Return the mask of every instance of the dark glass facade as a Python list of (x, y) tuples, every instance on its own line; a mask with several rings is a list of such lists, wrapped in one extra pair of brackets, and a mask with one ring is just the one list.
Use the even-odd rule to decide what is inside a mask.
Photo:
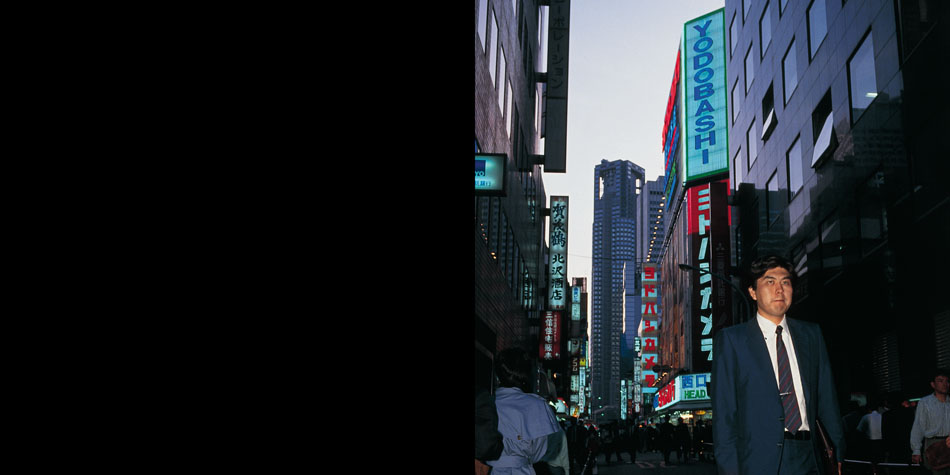
[[(950, 281), (946, 272), (950, 265), (950, 156), (945, 145), (948, 126), (945, 64), (948, 53), (948, 3), (937, 1), (870, 0), (794, 2), (768, 8), (766, 0), (745, 0), (751, 13), (742, 21), (742, 0), (726, 0), (726, 19), (736, 14), (735, 51), (728, 64), (728, 84), (750, 84), (731, 89), (734, 121), (730, 128), (730, 155), (739, 168), (730, 170), (734, 189), (734, 266), (744, 268), (756, 257), (775, 253), (792, 259), (800, 275), (790, 316), (820, 323), (826, 336), (842, 403), (853, 394), (903, 393), (904, 398), (919, 397), (931, 391), (928, 383), (933, 367), (950, 365), (945, 348), (949, 347), (950, 300), (941, 297)], [(767, 23), (770, 45), (762, 52), (762, 23)], [(745, 52), (751, 49), (755, 64), (747, 65)], [(740, 77), (752, 69), (754, 76)]]

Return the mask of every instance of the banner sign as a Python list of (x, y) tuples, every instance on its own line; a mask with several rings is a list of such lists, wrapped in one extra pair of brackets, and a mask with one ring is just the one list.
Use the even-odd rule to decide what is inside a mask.
[(642, 372), (640, 382), (643, 387), (651, 387), (657, 377), (656, 373), (652, 371), (652, 367), (658, 363), (658, 342), (659, 320), (658, 299), (659, 293), (658, 264), (647, 262), (643, 264), (641, 278), (641, 325), (639, 329), (641, 362)]
[(701, 270), (691, 272), (693, 309), (692, 322), (693, 331), (692, 370), (710, 371), (713, 351), (713, 333), (731, 323), (731, 287), (729, 283), (711, 274), (727, 277), (730, 251), (728, 205), (727, 201), (728, 179), (688, 188), (688, 230), (690, 242), (690, 265)]
[(702, 179), (714, 179), (721, 174), (728, 175), (728, 127), (726, 61), (724, 9), (718, 9), (684, 24), (683, 63), (685, 138), (685, 181), (688, 187)]
[(655, 407), (659, 410), (669, 407), (681, 401), (701, 401), (710, 399), (707, 390), (707, 385), (711, 380), (711, 373), (700, 373), (698, 374), (689, 374), (676, 376), (671, 382), (659, 390), (655, 399), (656, 403)]
[(561, 312), (553, 311), (545, 311), (541, 323), (541, 335), (539, 349), (539, 357), (544, 360), (560, 359), (560, 339), (561, 335), (560, 320)]
[(666, 114), (664, 121), (662, 150), (664, 154), (665, 174), (667, 178), (665, 194), (668, 202), (673, 202), (673, 191), (679, 181), (678, 154), (681, 138), (680, 84), (681, 58), (681, 51), (678, 51), (671, 88), (668, 99)]
[(551, 196), (550, 201), (549, 248), (550, 260), (549, 265), (548, 310), (566, 310), (567, 301), (569, 292), (567, 281), (568, 198), (567, 196)]
[(504, 195), (504, 187), (507, 157), (505, 154), (481, 154), (475, 153), (475, 195)]
[(549, 8), (547, 74), (545, 108), (545, 139), (544, 172), (566, 173), (567, 161), (566, 153), (568, 108), (568, 91), (570, 20), (570, 0), (549, 0)]

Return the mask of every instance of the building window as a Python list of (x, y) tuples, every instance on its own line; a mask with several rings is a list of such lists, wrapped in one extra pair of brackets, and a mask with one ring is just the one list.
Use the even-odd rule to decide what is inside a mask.
[(878, 90), (876, 83), (874, 52), (872, 36), (869, 31), (868, 33), (851, 58), (848, 63), (848, 69), (851, 105), (851, 116), (852, 124), (856, 122), (877, 96)]
[(488, 0), (479, 0), (478, 5), (478, 10), (476, 22), (476, 30), (479, 36), (479, 39), (484, 52), (486, 47), (487, 12)]
[(780, 0), (779, 9), (780, 16), (783, 14), (786, 9), (788, 2), (788, 0)]
[(815, 145), (811, 164), (813, 168), (826, 157), (831, 155), (837, 147), (837, 139), (833, 125), (833, 115), (830, 88), (818, 104), (812, 115), (813, 136), (815, 139)]
[(882, 189), (885, 184), (885, 176), (883, 172), (879, 171), (870, 177), (860, 190), (857, 199), (858, 205), (860, 238), (862, 255), (866, 256), (874, 252), (887, 237), (888, 228), (887, 207), (884, 202)]
[(771, 30), (770, 7), (770, 3), (766, 3), (763, 14), (759, 22), (761, 52), (761, 56), (764, 57), (765, 53), (769, 46), (771, 41)]
[(750, 10), (752, 0), (742, 0), (743, 18), (744, 22)]
[(753, 44), (750, 43), (750, 45), (745, 56), (745, 90), (748, 94), (752, 82), (754, 78), (754, 56), (751, 54), (753, 50)]
[(920, 0), (916, 1), (902, 1), (898, 2), (899, 13), (900, 37), (899, 43), (902, 51), (902, 62), (907, 60), (915, 49), (937, 23), (940, 9), (937, 4), (942, 0)]
[(494, 10), (491, 11), (491, 23), (489, 26), (488, 36), (490, 37), (490, 46), (488, 51), (489, 55), (489, 70), (493, 84), (497, 84), (495, 79), (496, 77), (496, 57), (498, 44), (497, 43), (498, 32), (497, 21), (495, 17)]
[(506, 66), (505, 51), (502, 44), (500, 47), (500, 53), (498, 57), (499, 65), (499, 78), (497, 86), (498, 94), (498, 103), (500, 111), (504, 114), (504, 104), (506, 79)]
[(543, 107), (541, 90), (542, 86), (540, 83), (536, 87), (535, 115), (535, 130), (538, 136), (539, 137), (543, 136), (542, 117), (542, 107)]
[(823, 41), (827, 33), (827, 24), (825, 2), (827, 0), (814, 0), (807, 10), (807, 18), (809, 37), (809, 51), (810, 53), (809, 60), (813, 59), (817, 50)]
[(737, 190), (739, 189), (739, 185), (742, 181), (742, 177), (741, 156), (741, 146), (737, 150), (733, 160), (734, 182), (734, 189)]
[(736, 14), (734, 14), (732, 21), (730, 25), (730, 43), (731, 41), (730, 50), (730, 57), (731, 59), (738, 43), (738, 25), (736, 21)]
[(789, 99), (797, 86), (797, 69), (795, 49), (795, 42), (793, 38), (783, 59), (782, 65), (783, 73), (784, 104), (788, 104)]
[(821, 232), (820, 239), (822, 267), (825, 272), (825, 280), (827, 281), (834, 277), (841, 268), (843, 260), (843, 243), (841, 239), (841, 231), (837, 217), (833, 214), (820, 225)]
[(802, 186), (802, 162), (800, 137), (797, 137), (786, 154), (786, 159), (788, 182), (788, 186), (789, 194), (788, 199), (790, 203)]
[(780, 196), (778, 182), (777, 169), (771, 176), (767, 182), (766, 193), (767, 224), (767, 228), (771, 228), (781, 214), (782, 209), (779, 196)]
[(512, 136), (512, 124), (513, 120), (512, 113), (512, 109), (513, 95), (510, 80), (507, 80), (507, 98), (505, 114), (507, 118), (507, 133), (510, 139)]
[(774, 92), (773, 83), (770, 83), (762, 102), (763, 123), (762, 138), (763, 142), (767, 140), (777, 124), (777, 119), (774, 110)]
[(757, 157), (757, 137), (755, 131), (756, 120), (753, 118), (752, 124), (750, 126), (747, 132), (746, 142), (748, 153), (748, 169), (751, 169), (752, 166)]
[(737, 102), (736, 88), (738, 84), (738, 77), (733, 87), (731, 95), (732, 101), (732, 121), (733, 125), (737, 121), (739, 109)]

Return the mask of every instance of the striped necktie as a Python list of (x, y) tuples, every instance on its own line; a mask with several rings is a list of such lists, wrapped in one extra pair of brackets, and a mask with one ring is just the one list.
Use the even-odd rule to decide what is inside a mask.
[(782, 326), (778, 326), (776, 330), (776, 342), (780, 384), (779, 385), (785, 416), (785, 427), (790, 433), (795, 434), (801, 425), (801, 417), (798, 402), (793, 384), (788, 355), (782, 337)]

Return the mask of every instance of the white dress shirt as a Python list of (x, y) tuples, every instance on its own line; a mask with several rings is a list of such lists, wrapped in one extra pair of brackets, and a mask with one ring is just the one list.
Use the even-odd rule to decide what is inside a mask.
[[(802, 386), (800, 373), (794, 346), (787, 322), (784, 316), (780, 324), (783, 328), (782, 334), (783, 342), (786, 348), (788, 355), (793, 384), (798, 402), (802, 423), (799, 430), (810, 430), (806, 414), (806, 410), (804, 392)], [(780, 387), (776, 342), (776, 331), (777, 325), (762, 316), (757, 314), (757, 322), (764, 337), (771, 361), (776, 379), (776, 384)]]

